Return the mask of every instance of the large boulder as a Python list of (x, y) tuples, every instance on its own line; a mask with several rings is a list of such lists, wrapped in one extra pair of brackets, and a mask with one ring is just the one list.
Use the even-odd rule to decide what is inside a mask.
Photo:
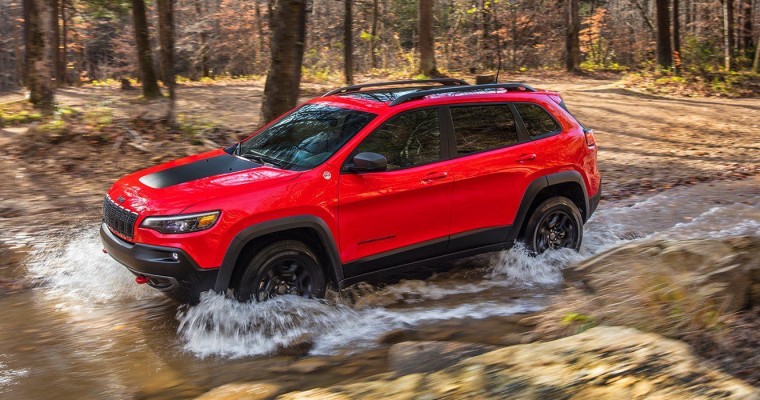
[(490, 399), (516, 398), (539, 399), (551, 398), (638, 399), (650, 398), (673, 399), (756, 399), (760, 397), (760, 391), (709, 366), (701, 359), (693, 355), (686, 344), (654, 334), (643, 333), (632, 328), (610, 327), (597, 327), (577, 335), (553, 341), (507, 347), (465, 360), (437, 372), (411, 374), (399, 377), (393, 374), (380, 375), (358, 383), (284, 394), (277, 398), (289, 400), (319, 398), (342, 399), (379, 398), (409, 399), (416, 398), (467, 398)]
[(760, 237), (731, 237), (731, 238), (672, 241), (663, 240), (634, 242), (597, 255), (565, 271), (568, 282), (581, 282), (581, 288), (592, 295), (605, 306), (615, 307), (625, 302), (628, 308), (650, 304), (666, 305), (673, 304), (682, 310), (698, 307), (701, 314), (707, 315), (728, 313), (760, 305)]

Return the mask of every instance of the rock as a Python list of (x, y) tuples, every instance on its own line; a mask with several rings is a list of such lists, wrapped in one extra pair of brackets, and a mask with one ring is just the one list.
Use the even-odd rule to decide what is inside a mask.
[(463, 359), (485, 353), (494, 350), (496, 346), (456, 342), (424, 341), (426, 342), (404, 342), (393, 345), (388, 352), (388, 358), (389, 370), (399, 375), (405, 375), (414, 373), (435, 371), (452, 365)]
[(310, 352), (314, 345), (314, 341), (312, 336), (308, 333), (304, 333), (287, 345), (279, 348), (275, 352), (275, 354), (280, 356), (301, 357), (306, 356)]
[(323, 358), (309, 358), (307, 359), (300, 360), (292, 364), (288, 368), (288, 370), (301, 374), (306, 374), (314, 372), (318, 370), (323, 369), (332, 365), (331, 362)]
[(553, 341), (507, 347), (464, 360), (440, 371), (413, 374), (397, 377), (391, 374), (378, 375), (362, 382), (281, 395), (278, 399), (289, 400), (312, 398), (352, 399), (359, 398), (471, 398), (486, 399), (525, 398), (532, 399), (555, 398), (646, 399), (651, 398), (684, 399), (757, 399), (760, 391), (728, 375), (711, 368), (701, 359), (693, 355), (686, 344), (654, 334), (647, 334), (631, 328), (611, 327), (597, 327), (577, 335)]
[(198, 400), (261, 400), (274, 398), (281, 390), (279, 386), (269, 383), (238, 383), (234, 384), (229, 384), (218, 387), (196, 398)]
[(419, 339), (419, 332), (413, 329), (395, 329), (387, 332), (378, 338), (377, 343), (387, 345), (394, 344), (406, 341), (413, 341)]
[(658, 301), (689, 302), (723, 313), (732, 312), (758, 304), (759, 299), (752, 286), (760, 283), (760, 237), (732, 237), (723, 239), (710, 239), (671, 241), (658, 240), (632, 243), (595, 256), (565, 271), (567, 280), (580, 280), (584, 289), (606, 304), (610, 304), (625, 300), (629, 290), (656, 297)]

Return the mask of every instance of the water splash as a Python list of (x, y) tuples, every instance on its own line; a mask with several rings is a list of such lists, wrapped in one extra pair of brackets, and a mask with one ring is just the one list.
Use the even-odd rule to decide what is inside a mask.
[(30, 370), (26, 369), (12, 369), (2, 362), (0, 362), (0, 393), (6, 392), (9, 388), (11, 386), (16, 383), (18, 379), (28, 376)]
[(430, 322), (463, 318), (477, 319), (537, 311), (542, 307), (528, 300), (514, 300), (511, 305), (489, 303), (465, 304), (453, 307), (431, 308), (427, 307), (398, 309), (374, 308), (354, 309), (345, 305), (337, 304), (291, 296), (284, 296), (260, 303), (253, 302), (241, 303), (221, 295), (209, 292), (203, 294), (199, 305), (178, 312), (177, 318), (181, 321), (178, 332), (187, 350), (201, 357), (215, 355), (235, 358), (244, 356), (269, 354), (281, 347), (286, 347), (305, 335), (314, 343), (312, 354), (330, 354), (349, 347), (352, 351), (372, 346), (377, 338), (389, 330)]
[(103, 303), (115, 300), (129, 300), (149, 298), (159, 296), (156, 291), (134, 283), (134, 276), (124, 267), (103, 252), (97, 228), (85, 229), (68, 234), (67, 239), (47, 240), (56, 244), (38, 247), (33, 250), (26, 264), (28, 278), (40, 283), (47, 288), (45, 296), (73, 300), (77, 303)]

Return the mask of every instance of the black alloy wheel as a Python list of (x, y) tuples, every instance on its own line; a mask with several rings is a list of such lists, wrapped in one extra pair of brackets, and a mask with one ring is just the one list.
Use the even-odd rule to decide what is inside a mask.
[(265, 247), (251, 258), (245, 270), (236, 285), (235, 295), (238, 300), (243, 301), (254, 299), (258, 301), (265, 301), (274, 297), (286, 295), (295, 295), (310, 298), (324, 296), (326, 285), (324, 274), (317, 257), (311, 249), (301, 242), (293, 240), (284, 240)]
[(535, 254), (539, 254), (549, 250), (564, 248), (579, 250), (582, 241), (583, 227), (581, 216), (577, 206), (567, 198), (561, 197), (553, 197), (544, 201), (535, 209), (528, 222), (522, 238), (528, 248)]

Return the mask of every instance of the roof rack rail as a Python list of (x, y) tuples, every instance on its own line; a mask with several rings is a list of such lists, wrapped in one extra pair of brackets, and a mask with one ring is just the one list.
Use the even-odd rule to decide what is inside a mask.
[(412, 80), (405, 80), (381, 82), (346, 86), (325, 93), (322, 97), (325, 97), (338, 94), (342, 94), (359, 91), (364, 88), (389, 86), (413, 84), (438, 83), (447, 86), (452, 86), (456, 85), (460, 86), (469, 85), (466, 81), (460, 79), (450, 78), (440, 78), (438, 79)]
[(429, 95), (451, 93), (475, 91), (486, 89), (518, 89), (530, 92), (536, 92), (536, 89), (528, 85), (520, 83), (497, 83), (493, 84), (487, 84), (452, 87), (421, 90), (401, 95), (388, 105), (393, 106), (398, 105), (408, 101), (421, 98)]

